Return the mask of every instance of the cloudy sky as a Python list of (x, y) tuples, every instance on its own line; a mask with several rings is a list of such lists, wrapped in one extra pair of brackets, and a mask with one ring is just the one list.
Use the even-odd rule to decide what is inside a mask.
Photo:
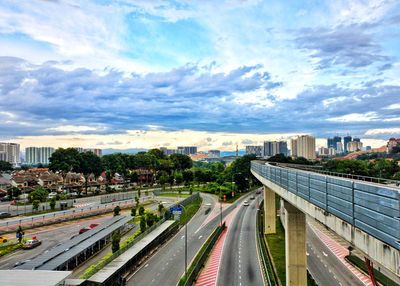
[(15, 1), (2, 0), (0, 6), (0, 139), (22, 143), (23, 147), (30, 145), (75, 146), (109, 148), (141, 148), (197, 144), (203, 151), (211, 148), (234, 149), (235, 145), (257, 144), (266, 139), (286, 139), (296, 134), (312, 134), (319, 138), (318, 145), (324, 144), (323, 138), (337, 134), (359, 136), (369, 145), (381, 146), (388, 137), (400, 135), (400, 4), (398, 0), (272, 1), (243, 0), (221, 1), (93, 0)]

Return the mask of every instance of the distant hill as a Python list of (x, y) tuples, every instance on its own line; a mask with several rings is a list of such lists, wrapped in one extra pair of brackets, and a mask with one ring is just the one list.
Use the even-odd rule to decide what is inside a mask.
[[(221, 157), (230, 156), (234, 156), (236, 155), (236, 151), (221, 151), (220, 155)], [(238, 151), (239, 156), (241, 156), (245, 155), (245, 150), (239, 150), (239, 153)]]
[(133, 154), (137, 154), (139, 152), (145, 152), (148, 150), (146, 149), (137, 148), (125, 149), (119, 149), (107, 148), (109, 149), (104, 149), (102, 150), (102, 154), (105, 155), (119, 153)]

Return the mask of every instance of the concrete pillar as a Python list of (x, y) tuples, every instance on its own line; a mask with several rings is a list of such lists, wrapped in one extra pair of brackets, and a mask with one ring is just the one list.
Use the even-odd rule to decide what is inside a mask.
[(306, 219), (305, 214), (287, 202), (284, 202), (285, 214), (285, 245), (286, 267), (286, 286), (307, 286), (307, 268), (306, 245)]
[(264, 187), (264, 213), (265, 221), (264, 225), (265, 227), (265, 231), (264, 229), (265, 234), (272, 234), (276, 233), (276, 209), (275, 198), (275, 194), (272, 190), (265, 186)]

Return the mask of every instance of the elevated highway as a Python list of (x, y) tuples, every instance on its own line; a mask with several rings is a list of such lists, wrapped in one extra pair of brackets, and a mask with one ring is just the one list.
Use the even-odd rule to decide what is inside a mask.
[(319, 174), (314, 172), (273, 165), (262, 161), (252, 161), (251, 172), (264, 185), (265, 223), (265, 233), (274, 233), (276, 212), (275, 205), (275, 193), (284, 199), (286, 246), (286, 265), (287, 285), (306, 285), (306, 229), (305, 216), (309, 215), (334, 231), (348, 241), (354, 247), (364, 252), (368, 258), (396, 274), (400, 276), (400, 189), (395, 187)]

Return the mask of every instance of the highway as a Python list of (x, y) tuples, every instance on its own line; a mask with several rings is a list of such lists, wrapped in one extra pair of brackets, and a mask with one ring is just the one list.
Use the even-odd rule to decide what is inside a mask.
[(335, 286), (339, 285), (344, 286), (364, 286), (364, 284), (347, 269), (325, 245), (307, 225), (307, 250), (308, 256), (307, 258), (308, 268), (311, 274), (312, 274), (318, 285)]
[[(142, 266), (136, 273), (128, 279), (127, 285), (144, 285), (148, 286), (155, 285), (176, 285), (184, 272), (184, 227), (179, 232), (150, 258)], [(188, 266), (198, 251), (215, 228), (219, 219), (215, 219), (201, 228), (200, 227), (208, 215), (204, 212), (209, 208), (213, 208), (217, 202), (217, 198), (214, 196), (202, 193), (203, 203), (199, 210), (189, 223), (188, 226)]]
[[(80, 229), (93, 223), (101, 223), (113, 216), (110, 212), (106, 214), (102, 214), (97, 216), (59, 224), (55, 224), (50, 226), (33, 229), (25, 231), (25, 237), (29, 238), (35, 234), (42, 242), (42, 245), (30, 250), (19, 250), (0, 258), (0, 269), (11, 269), (18, 262), (29, 260), (61, 243), (65, 242), (78, 233)], [(169, 202), (166, 207), (176, 201), (176, 198), (155, 197), (155, 200), (161, 200)], [(158, 203), (153, 203), (145, 208), (154, 211), (158, 209)], [(130, 214), (130, 210), (120, 212), (123, 214), (128, 215)]]
[(256, 226), (257, 204), (257, 196), (255, 200), (247, 200), (251, 204), (248, 206), (240, 205), (236, 216), (228, 229), (228, 232), (225, 243), (217, 281), (217, 285), (222, 286), (231, 286), (264, 285), (258, 257), (256, 242)]

